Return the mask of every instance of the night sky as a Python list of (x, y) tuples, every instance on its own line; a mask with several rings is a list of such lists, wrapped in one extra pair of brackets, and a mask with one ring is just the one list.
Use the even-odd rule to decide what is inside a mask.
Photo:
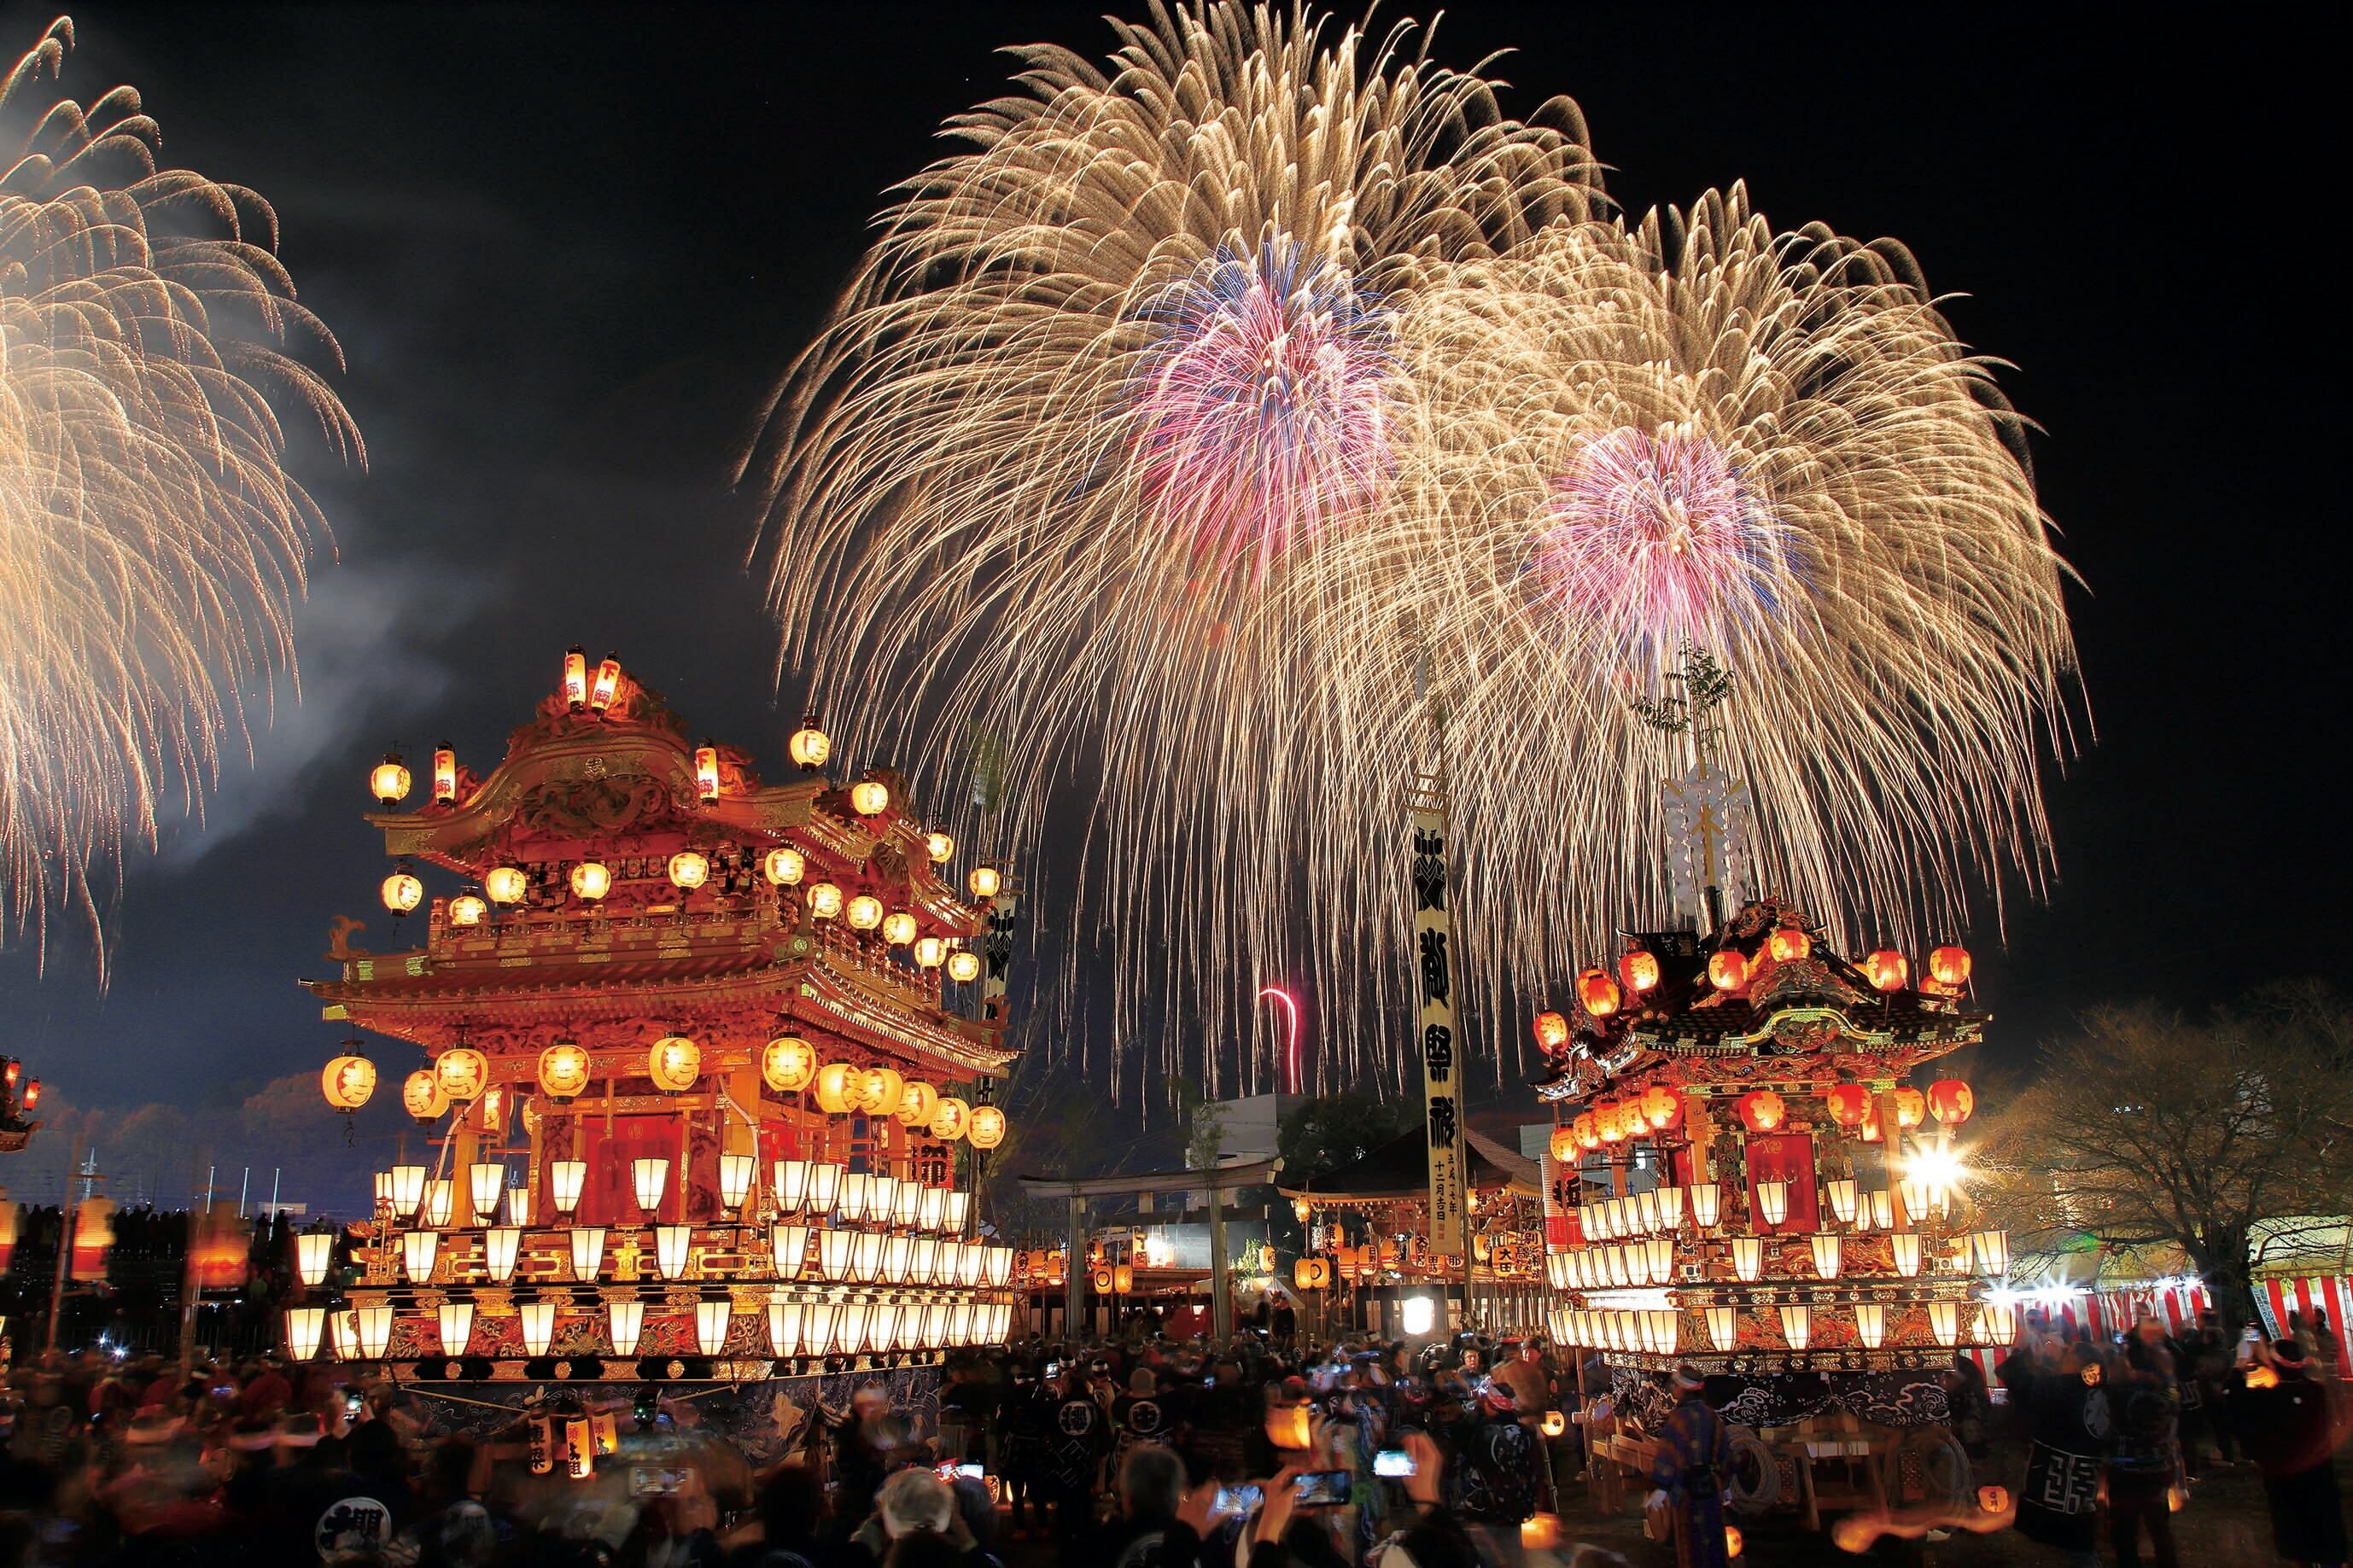
[[(229, 1165), (287, 1163), (314, 1187), (350, 1163), (313, 1076), (339, 1035), (294, 981), (321, 973), (329, 917), (351, 912), (385, 945), (380, 845), (361, 822), (366, 766), (396, 741), (417, 762), (443, 737), (484, 766), (552, 680), (566, 644), (617, 649), (696, 729), (778, 756), (802, 700), (744, 563), (752, 510), (728, 482), (765, 390), (853, 264), (880, 191), (936, 153), (936, 123), (998, 89), (997, 46), (1050, 38), (1099, 57), (1111, 40), (1094, 7), (870, 5), (733, 10), (88, 7), (64, 85), (84, 103), (128, 80), (163, 125), (166, 161), (261, 191), (282, 220), (281, 257), (349, 355), (339, 387), (370, 443), (366, 474), (338, 473), (314, 442), (297, 466), (334, 520), (336, 562), (321, 561), (300, 630), (302, 692), (231, 766), (202, 826), (174, 826), (160, 857), (138, 857), (112, 922), (114, 980), (100, 995), (77, 929), (56, 926), (45, 978), (24, 948), (0, 954), (0, 1044), (46, 1079), (59, 1122), (0, 1176), (21, 1199), (54, 1195), (68, 1121), (94, 1128), (119, 1197), (180, 1192), (195, 1143)], [(2095, 734), (2051, 786), (2060, 882), (1970, 934), (1998, 1065), (2018, 1068), (2084, 1004), (2146, 995), (2200, 1009), (2275, 976), (2348, 974), (2328, 908), (2349, 869), (2329, 735), (2336, 696), (2317, 630), (2345, 611), (2321, 539), (2344, 520), (2323, 483), (2343, 395), (2324, 392), (2335, 261), (2303, 238), (2329, 206), (2319, 50), (2237, 26), (2194, 31), (2137, 11), (1481, 5), (1448, 14), (1436, 52), (1459, 66), (1502, 48), (1515, 112), (1562, 91), (1582, 103), (1616, 199), (1636, 211), (1741, 178), (1775, 223), (1905, 240), (1973, 346), (2017, 364), (2002, 384), (2045, 432), (2034, 447), (2042, 498), (2085, 584), (2073, 602)], [(13, 59), (53, 12), (3, 6), (0, 41)], [(370, 1148), (401, 1120), (383, 1091), (360, 1127)]]

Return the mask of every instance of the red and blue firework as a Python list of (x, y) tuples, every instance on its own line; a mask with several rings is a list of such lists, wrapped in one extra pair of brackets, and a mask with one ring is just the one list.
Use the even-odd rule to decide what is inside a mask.
[(1702, 434), (1672, 425), (1654, 432), (1629, 426), (1578, 439), (1566, 471), (1552, 483), (1527, 565), (1539, 602), (1596, 629), (1623, 648), (1671, 652), (1684, 640), (1718, 643), (1725, 631), (1777, 614), (1802, 578), (1786, 534), (1725, 450)]
[(1142, 314), (1157, 330), (1124, 399), (1134, 479), (1159, 527), (1191, 538), (1197, 552), (1224, 566), (1246, 559), (1254, 577), (1303, 542), (1363, 516), (1390, 475), (1394, 363), (1387, 311), (1336, 266), (1304, 264), (1300, 246), (1269, 241), (1254, 258), (1223, 248), (1194, 275), (1162, 290)]

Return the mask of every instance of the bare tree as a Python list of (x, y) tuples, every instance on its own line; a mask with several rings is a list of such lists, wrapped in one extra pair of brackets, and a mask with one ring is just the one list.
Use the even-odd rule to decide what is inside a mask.
[[(2246, 1005), (2196, 1021), (2148, 1003), (2090, 1010), (2076, 1033), (2045, 1047), (2037, 1080), (1989, 1122), (1976, 1163), (1985, 1181), (1978, 1195), (1990, 1223), (2008, 1224), (2018, 1253), (2063, 1250), (2087, 1235), (2113, 1247), (2173, 1243), (2205, 1278), (2234, 1332), (2252, 1307), (2250, 1247), (2259, 1222), (2310, 1217), (2331, 1225), (2353, 1207), (2353, 1010), (2316, 983), (2274, 986)], [(2294, 1247), (2296, 1228), (2271, 1225), (2261, 1233), (2268, 1247)]]

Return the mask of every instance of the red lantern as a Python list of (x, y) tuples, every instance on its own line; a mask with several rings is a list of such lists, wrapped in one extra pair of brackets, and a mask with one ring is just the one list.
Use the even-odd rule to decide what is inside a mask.
[(1620, 958), (1618, 967), (1619, 976), (1625, 988), (1636, 995), (1645, 994), (1656, 987), (1662, 976), (1658, 958), (1647, 950), (1639, 947), (1630, 950)]
[(1902, 952), (1893, 950), (1880, 950), (1870, 953), (1864, 962), (1865, 972), (1873, 987), (1883, 994), (1890, 994), (1903, 989), (1908, 979), (1908, 962)]
[(1581, 1114), (1575, 1118), (1571, 1125), (1575, 1140), (1580, 1149), (1589, 1152), (1599, 1148), (1602, 1142), (1595, 1115), (1589, 1112)]
[(1894, 1092), (1898, 1130), (1907, 1131), (1921, 1125), (1926, 1114), (1926, 1099), (1916, 1089), (1900, 1088)]
[(1604, 1145), (1613, 1145), (1622, 1141), (1625, 1135), (1618, 1105), (1598, 1107), (1595, 1112), (1597, 1129)]
[(1534, 1022), (1534, 1032), (1540, 1047), (1548, 1053), (1555, 1052), (1566, 1046), (1570, 1037), (1570, 1029), (1567, 1020), (1559, 1012), (1546, 1011), (1538, 1015)]
[(1834, 1121), (1843, 1127), (1853, 1128), (1862, 1124), (1869, 1114), (1871, 1100), (1869, 1092), (1862, 1085), (1851, 1083), (1832, 1084), (1824, 1093), (1829, 1110)]
[(1775, 928), (1768, 938), (1767, 948), (1771, 957), (1778, 963), (1794, 963), (1806, 959), (1810, 954), (1810, 939), (1804, 931), (1793, 925)]
[(1645, 1091), (1641, 1102), (1643, 1119), (1653, 1131), (1667, 1131), (1679, 1124), (1683, 1113), (1682, 1096), (1662, 1086), (1654, 1086)]
[(1547, 1147), (1552, 1159), (1556, 1164), (1573, 1165), (1577, 1162), (1578, 1143), (1571, 1126), (1556, 1127), (1550, 1137)]
[(1781, 1128), (1786, 1117), (1786, 1103), (1778, 1093), (1769, 1089), (1761, 1089), (1744, 1094), (1736, 1102), (1736, 1110), (1745, 1127), (1754, 1133), (1771, 1133)]
[(1730, 993), (1741, 990), (1746, 983), (1748, 967), (1746, 956), (1736, 949), (1725, 948), (1711, 956), (1708, 965), (1708, 975), (1711, 984), (1718, 991)]
[(1618, 983), (1599, 968), (1588, 968), (1578, 974), (1577, 987), (1579, 1002), (1588, 1015), (1597, 1020), (1607, 1019), (1619, 1010), (1621, 995)]
[(1939, 1123), (1950, 1127), (1957, 1127), (1968, 1120), (1974, 1110), (1974, 1094), (1965, 1081), (1947, 1079), (1933, 1083), (1927, 1092), (1927, 1108)]
[(1945, 945), (1933, 950), (1928, 960), (1931, 976), (1942, 985), (1957, 988), (1967, 984), (1971, 973), (1972, 959), (1967, 950), (1957, 945)]

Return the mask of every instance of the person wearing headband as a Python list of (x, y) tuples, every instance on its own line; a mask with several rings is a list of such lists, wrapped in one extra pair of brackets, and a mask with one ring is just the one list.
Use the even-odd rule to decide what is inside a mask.
[(1679, 1568), (1723, 1568), (1729, 1563), (1724, 1519), (1724, 1494), (1732, 1458), (1727, 1424), (1704, 1399), (1704, 1374), (1687, 1362), (1678, 1365), (1672, 1382), (1678, 1403), (1662, 1428), (1651, 1474), (1653, 1489), (1645, 1500), (1646, 1511), (1665, 1513), (1671, 1521)]

